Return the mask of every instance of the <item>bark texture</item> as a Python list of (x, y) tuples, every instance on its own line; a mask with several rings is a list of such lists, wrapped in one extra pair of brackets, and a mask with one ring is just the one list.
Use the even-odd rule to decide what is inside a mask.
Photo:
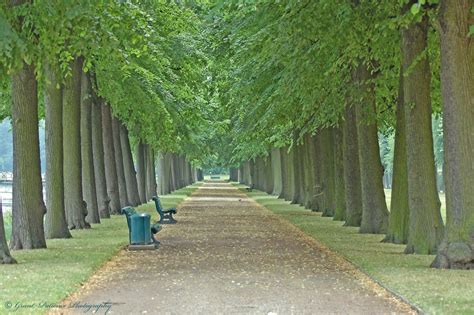
[(145, 151), (146, 155), (146, 176), (147, 188), (146, 186), (147, 192), (147, 200), (151, 200), (151, 198), (157, 194), (156, 174), (155, 173), (155, 158), (153, 150), (148, 144)]
[(94, 175), (96, 186), (96, 197), (100, 218), (110, 218), (110, 198), (108, 197), (107, 190), (105, 170), (102, 124), (102, 101), (94, 94), (91, 117), (92, 123), (92, 143), (93, 151)]
[(86, 221), (89, 223), (100, 223), (100, 217), (98, 208), (96, 187), (95, 182), (92, 137), (92, 90), (89, 74), (82, 73), (81, 84), (81, 115), (80, 119), (81, 125), (81, 142), (82, 180), (83, 198), (87, 205), (87, 212)]
[(333, 128), (325, 128), (320, 131), (321, 176), (321, 191), (322, 195), (321, 202), (321, 206), (322, 216), (333, 216), (335, 208), (335, 182), (334, 149), (334, 145)]
[(83, 199), (82, 180), (81, 141), (80, 130), (81, 92), (82, 62), (81, 58), (77, 58), (71, 63), (72, 73), (65, 81), (63, 95), (63, 135), (64, 171), (64, 193), (66, 217), (69, 229), (81, 229), (88, 228), (91, 226), (86, 221), (87, 209)]
[(323, 168), (322, 160), (321, 137), (321, 132), (319, 130), (317, 134), (312, 137), (313, 142), (312, 145), (313, 149), (311, 150), (312, 158), (311, 157), (313, 170), (312, 182), (312, 186), (311, 191), (312, 191), (311, 206), (311, 211), (322, 211), (323, 204), (322, 181), (322, 166)]
[(281, 160), (280, 149), (278, 148), (274, 148), (271, 152), (271, 163), (273, 182), (273, 188), (272, 195), (280, 196), (282, 189), (282, 169)]
[(404, 80), (403, 91), (405, 110), (408, 178), (408, 202), (410, 211), (408, 241), (405, 253), (428, 254), (435, 253), (443, 235), (443, 224), (440, 212), (440, 203), (437, 190), (433, 144), (431, 116), (432, 115), (430, 90), (431, 72), (427, 57), (422, 55), (427, 47), (428, 17), (424, 16), (421, 21), (412, 23), (406, 28), (402, 29), (402, 68), (405, 76)]
[(175, 190), (174, 184), (173, 171), (173, 154), (168, 152), (165, 154), (164, 163), (164, 178), (165, 190), (165, 194), (168, 194)]
[[(186, 186), (191, 184), (192, 182), (192, 168), (191, 164), (187, 159), (187, 157), (185, 157), (186, 165)], [(236, 173), (234, 174), (237, 174), (237, 170), (235, 170)]]
[[(293, 147), (293, 159), (294, 181), (294, 192), (292, 200), (292, 203), (297, 204), (304, 205), (303, 199), (304, 201), (303, 194), (304, 192), (303, 183), (304, 182), (303, 165), (302, 145), (298, 144)], [(295, 141), (296, 144), (296, 138)]]
[(289, 186), (288, 179), (288, 166), (287, 162), (288, 158), (288, 147), (285, 146), (280, 148), (281, 169), (282, 177), (282, 190), (280, 196), (279, 194), (279, 198), (286, 200), (288, 200), (288, 190), (289, 192), (288, 184)]
[(408, 181), (406, 135), (405, 113), (403, 93), (403, 74), (401, 70), (399, 89), (399, 94), (397, 104), (397, 115), (394, 150), (392, 192), (388, 230), (384, 241), (399, 244), (406, 244), (408, 240), (409, 212), (408, 195)]
[(46, 158), (46, 200), (47, 212), (45, 218), (45, 236), (47, 239), (60, 238), (70, 238), (71, 236), (66, 221), (64, 202), (63, 162), (63, 136), (62, 113), (63, 109), (62, 90), (59, 86), (58, 70), (51, 67), (49, 63), (45, 63), (44, 67), (45, 83), (44, 97), (45, 107), (45, 136)]
[(287, 183), (287, 190), (288, 188), (287, 195), (287, 200), (292, 202), (295, 198), (295, 166), (294, 162), (295, 158), (295, 150), (296, 149), (292, 148), (291, 149), (287, 154), (286, 163), (287, 169), (286, 167)]
[(238, 180), (238, 169), (236, 168), (230, 168), (229, 171), (229, 180), (233, 182), (237, 182)]
[(264, 162), (265, 164), (265, 181), (266, 185), (265, 190), (268, 194), (272, 194), (273, 192), (274, 179), (273, 178), (273, 170), (272, 165), (271, 154), (266, 157)]
[(312, 198), (314, 195), (312, 189), (314, 185), (313, 182), (314, 178), (313, 165), (314, 158), (313, 151), (313, 142), (312, 138), (310, 134), (306, 134), (304, 137), (304, 142), (301, 154), (302, 154), (303, 182), (303, 204), (305, 208), (310, 209), (312, 208)]
[(341, 126), (334, 129), (333, 138), (334, 136), (334, 173), (335, 179), (334, 183), (335, 187), (335, 207), (333, 220), (340, 221), (345, 221), (345, 193), (344, 170), (343, 143), (343, 127)]
[(441, 71), (442, 93), (444, 108), (444, 141), (446, 168), (447, 224), (445, 236), (432, 266), (441, 268), (474, 269), (474, 195), (472, 191), (474, 184), (474, 119), (474, 51), (473, 36), (468, 37), (469, 25), (473, 25), (473, 16), (469, 13), (473, 4), (470, 0), (446, 0), (441, 2), (440, 14), (441, 30)]
[(128, 132), (127, 128), (123, 125), (121, 125), (120, 132), (121, 149), (123, 157), (123, 163), (125, 180), (126, 184), (127, 198), (129, 202), (132, 206), (138, 206), (140, 203), (136, 173), (133, 161), (132, 153), (129, 138)]
[(114, 150), (115, 160), (117, 176), (117, 180), (119, 193), (120, 207), (122, 208), (126, 206), (130, 206), (130, 201), (129, 203), (128, 196), (125, 175), (125, 169), (123, 159), (123, 155), (122, 150), (120, 130), (122, 125), (120, 121), (116, 117), (112, 116), (112, 127)]
[(360, 229), (360, 233), (386, 233), (388, 222), (388, 210), (386, 204), (382, 180), (383, 174), (383, 169), (380, 157), (376, 119), (375, 96), (375, 86), (367, 81), (372, 77), (366, 65), (361, 64), (357, 68), (355, 75), (355, 82), (358, 89), (359, 99), (356, 103), (356, 110), (357, 132), (359, 157), (361, 177), (361, 183), (362, 203), (363, 209)]
[[(244, 183), (244, 179), (243, 178), (244, 174), (243, 165), (241, 164), (238, 169), (238, 181), (241, 185), (242, 184)], [(197, 168), (196, 170), (195, 169), (197, 175)], [(196, 175), (196, 179), (197, 181), (197, 177)]]
[(114, 141), (113, 137), (112, 122), (112, 116), (110, 107), (106, 104), (102, 104), (102, 128), (104, 152), (104, 161), (106, 176), (107, 193), (110, 199), (110, 210), (111, 214), (120, 214), (121, 207), (120, 206), (120, 199), (118, 183), (117, 170), (115, 156)]
[(355, 108), (347, 104), (344, 114), (345, 122), (343, 126), (343, 143), (344, 177), (346, 208), (345, 226), (360, 226), (362, 217), (362, 206), (361, 183), (359, 152), (357, 134), (357, 128)]
[[(162, 152), (158, 152), (156, 157), (157, 161), (157, 167), (156, 165), (157, 171), (157, 176), (158, 180), (157, 185), (157, 193), (160, 195), (164, 195), (165, 186), (164, 181), (165, 180), (164, 175), (164, 155)], [(195, 170), (196, 174), (196, 179), (197, 177), (197, 170)]]
[(135, 154), (136, 158), (137, 176), (138, 189), (140, 201), (141, 205), (147, 202), (146, 189), (146, 176), (145, 153), (145, 144), (140, 140), (138, 144), (136, 145)]
[(12, 117), (13, 139), (13, 196), (12, 219), (12, 237), (10, 245), (13, 250), (46, 248), (43, 219), (46, 209), (43, 199), (39, 147), (38, 118), (37, 84), (33, 65), (23, 64), (22, 68), (15, 72), (12, 76)]

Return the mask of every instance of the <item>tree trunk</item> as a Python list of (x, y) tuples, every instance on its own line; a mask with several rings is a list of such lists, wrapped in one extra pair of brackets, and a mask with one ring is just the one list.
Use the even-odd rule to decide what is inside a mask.
[(185, 167), (186, 169), (185, 176), (186, 174), (185, 185), (186, 186), (190, 185), (191, 181), (191, 177), (190, 174), (191, 176), (191, 171), (190, 164), (187, 160), (185, 156)]
[(145, 144), (140, 140), (138, 144), (136, 145), (135, 150), (136, 161), (137, 173), (137, 179), (139, 195), (140, 199), (140, 203), (143, 204), (147, 202), (146, 197), (146, 176), (145, 153)]
[(183, 172), (182, 170), (183, 178), (183, 187), (186, 187), (188, 185), (189, 181), (189, 174), (188, 163), (186, 159), (186, 156), (183, 156)]
[(267, 179), (266, 166), (267, 162), (266, 161), (266, 157), (262, 157), (264, 156), (260, 157), (260, 165), (261, 169), (260, 173), (261, 191), (264, 191), (264, 193), (267, 189)]
[[(157, 175), (158, 179), (157, 186), (157, 192), (159, 195), (163, 195), (164, 193), (165, 188), (164, 179), (164, 155), (162, 152), (158, 152), (157, 157)], [(197, 172), (196, 170), (196, 174), (197, 176)]]
[(280, 149), (278, 148), (273, 148), (271, 152), (271, 163), (273, 182), (273, 188), (272, 195), (278, 196), (281, 194), (282, 188), (282, 171), (281, 160)]
[(362, 204), (363, 208), (360, 230), (359, 233), (386, 233), (388, 221), (388, 211), (386, 203), (382, 180), (383, 174), (383, 170), (380, 158), (380, 153), (378, 139), (376, 118), (375, 95), (375, 88), (373, 83), (366, 82), (372, 77), (366, 65), (360, 64), (357, 68), (355, 75), (355, 79), (360, 95), (360, 100), (356, 102), (356, 114), (358, 145), (361, 179)]
[(300, 176), (300, 195), (299, 204), (306, 208), (308, 201), (309, 195), (307, 189), (307, 184), (310, 179), (310, 175), (308, 172), (308, 168), (307, 166), (308, 162), (307, 158), (308, 144), (306, 141), (305, 136), (303, 136), (303, 142), (300, 146), (299, 150)]
[(285, 160), (286, 164), (286, 171), (287, 193), (286, 200), (291, 201), (293, 201), (295, 194), (295, 178), (294, 157), (294, 148), (293, 148), (288, 152), (287, 152)]
[(360, 170), (359, 153), (357, 135), (357, 125), (355, 111), (354, 107), (347, 105), (344, 114), (345, 123), (343, 125), (343, 138), (344, 181), (345, 187), (346, 209), (345, 226), (353, 226), (357, 227), (361, 225), (362, 211), (361, 178)]
[(323, 168), (322, 157), (321, 134), (321, 129), (312, 137), (313, 142), (312, 145), (311, 159), (313, 168), (312, 179), (313, 184), (311, 188), (312, 193), (311, 200), (311, 210), (321, 212), (323, 209), (323, 193), (322, 180), (323, 174), (322, 170)]
[(322, 216), (327, 216), (329, 217), (334, 215), (335, 205), (335, 177), (334, 170), (335, 172), (334, 159), (334, 149), (333, 128), (325, 128), (320, 131), (320, 136), (321, 172), (322, 210)]
[(127, 199), (132, 206), (138, 206), (140, 203), (136, 173), (133, 161), (132, 153), (129, 138), (128, 131), (126, 127), (122, 124), (120, 128), (120, 135), (121, 149), (123, 158), (122, 158), (124, 170), (125, 181), (126, 183)]
[(122, 149), (121, 140), (121, 128), (122, 124), (116, 117), (112, 116), (112, 131), (114, 148), (114, 152), (116, 168), (118, 188), (119, 194), (120, 206), (121, 208), (132, 205), (131, 204), (128, 199), (127, 184), (126, 186), (125, 171)]
[(45, 135), (46, 157), (46, 194), (47, 212), (45, 218), (45, 237), (49, 239), (58, 238), (71, 238), (66, 221), (64, 202), (63, 163), (63, 135), (62, 114), (63, 108), (62, 89), (57, 87), (61, 84), (58, 77), (60, 69), (54, 69), (49, 63), (45, 63), (44, 67), (45, 83), (44, 97), (45, 109)]
[(165, 155), (164, 171), (166, 176), (166, 185), (167, 187), (166, 194), (168, 194), (175, 190), (176, 190), (174, 179), (173, 162), (173, 154), (168, 152)]
[(238, 169), (238, 182), (241, 184), (245, 183), (244, 182), (244, 171), (243, 164), (241, 164)]
[(10, 245), (12, 249), (33, 249), (46, 247), (44, 232), (43, 218), (46, 211), (43, 199), (39, 149), (38, 118), (37, 84), (33, 65), (23, 64), (22, 68), (16, 71), (12, 76), (12, 117), (13, 139), (13, 188), (12, 227), (12, 237)]
[(256, 169), (255, 160), (250, 160), (249, 163), (249, 168), (250, 172), (249, 173), (251, 185), (258, 189), (257, 174)]
[(173, 190), (177, 190), (181, 188), (182, 187), (181, 180), (181, 166), (180, 168), (181, 162), (181, 156), (178, 154), (173, 153), (172, 164), (172, 172), (174, 180), (174, 183), (175, 189)]
[(166, 153), (167, 158), (166, 159), (166, 163), (165, 165), (166, 169), (166, 173), (168, 177), (168, 188), (169, 186), (168, 194), (176, 190), (176, 180), (174, 170), (173, 162), (174, 157), (173, 153)]
[(177, 154), (175, 164), (177, 177), (178, 179), (178, 188), (180, 189), (184, 187), (185, 185), (184, 181), (185, 177), (185, 160), (184, 156)]
[(343, 126), (338, 126), (340, 127), (334, 128), (334, 134), (333, 132), (334, 140), (334, 158), (335, 192), (335, 207), (333, 220), (340, 221), (345, 221), (345, 193), (344, 170), (344, 165), (343, 142)]
[(408, 195), (408, 181), (406, 135), (405, 114), (403, 91), (403, 73), (401, 69), (399, 84), (399, 94), (397, 102), (396, 126), (394, 150), (392, 191), (388, 230), (384, 242), (400, 244), (406, 244), (408, 240), (409, 212)]
[(83, 72), (81, 80), (81, 107), (80, 120), (81, 158), (83, 199), (86, 203), (87, 207), (87, 212), (86, 221), (89, 223), (100, 223), (100, 219), (97, 200), (97, 195), (95, 181), (92, 136), (92, 90), (89, 74)]
[(256, 158), (256, 169), (257, 183), (258, 183), (257, 187), (260, 191), (264, 191), (266, 190), (265, 171), (265, 162), (263, 157), (260, 157)]
[(272, 165), (271, 154), (266, 158), (265, 163), (265, 177), (266, 187), (266, 191), (268, 194), (272, 194), (273, 192), (274, 179), (273, 178), (273, 172)]
[(229, 171), (229, 179), (231, 182), (235, 182), (238, 181), (238, 169), (236, 168), (230, 168)]
[(248, 160), (245, 165), (246, 169), (246, 183), (248, 186), (252, 186), (253, 185), (252, 178), (252, 165), (250, 160)]
[(431, 72), (428, 60), (426, 56), (419, 58), (427, 48), (428, 17), (424, 16), (420, 22), (415, 22), (402, 30), (402, 68), (405, 76), (403, 90), (405, 109), (407, 153), (408, 183), (408, 202), (410, 211), (408, 241), (405, 253), (428, 254), (435, 253), (443, 235), (443, 224), (440, 212), (440, 203), (437, 190), (435, 168), (431, 117), (432, 113), (431, 106), (430, 88)]
[(110, 199), (107, 193), (104, 156), (102, 124), (102, 101), (94, 94), (91, 117), (92, 123), (92, 140), (94, 171), (94, 175), (96, 187), (96, 197), (100, 218), (110, 218)]
[(179, 189), (180, 188), (179, 181), (179, 176), (178, 161), (179, 157), (177, 154), (173, 153), (171, 155), (171, 161), (170, 168), (171, 166), (172, 191), (175, 191)]
[(473, 37), (467, 35), (472, 24), (472, 13), (469, 13), (472, 7), (472, 1), (466, 0), (445, 0), (441, 2), (440, 15), (441, 29), (440, 33), (441, 43), (441, 78), (444, 109), (443, 125), (444, 129), (444, 141), (446, 169), (445, 178), (447, 205), (447, 219), (446, 232), (433, 266), (439, 268), (474, 269), (474, 195), (472, 191), (474, 184), (474, 126), (474, 61), (474, 50)]
[(295, 140), (295, 144), (293, 148), (294, 153), (293, 156), (294, 181), (294, 193), (292, 201), (293, 204), (297, 204), (304, 205), (303, 198), (303, 189), (304, 191), (303, 182), (304, 180), (303, 167), (302, 144), (296, 144), (296, 138)]
[(153, 149), (148, 145), (146, 145), (146, 168), (147, 196), (147, 200), (151, 200), (152, 197), (157, 195), (157, 188), (155, 170), (155, 159)]
[(107, 192), (110, 199), (110, 210), (111, 214), (121, 214), (119, 189), (118, 184), (117, 168), (116, 164), (114, 143), (112, 125), (112, 116), (110, 106), (104, 103), (102, 106), (102, 125), (104, 153), (104, 161), (106, 174), (106, 178)]
[(194, 167), (192, 167), (192, 180), (191, 184), (195, 183), (196, 181), (197, 183), (197, 169)]
[(304, 143), (302, 152), (301, 152), (303, 160), (302, 164), (304, 177), (303, 184), (303, 204), (305, 208), (310, 209), (312, 208), (312, 199), (313, 195), (312, 189), (314, 185), (313, 182), (314, 178), (313, 165), (313, 154), (312, 156), (313, 148), (313, 142), (310, 133), (304, 135)]
[(17, 263), (15, 259), (11, 256), (6, 239), (5, 232), (3, 216), (2, 202), (0, 199), (0, 264), (13, 264)]
[(251, 160), (251, 164), (252, 173), (251, 171), (252, 177), (252, 181), (256, 189), (261, 190), (262, 188), (260, 177), (261, 177), (260, 168), (260, 158), (253, 158), (255, 159)]
[(192, 167), (191, 163), (187, 161), (188, 173), (188, 185), (191, 185), (194, 181), (193, 176), (194, 172), (194, 168)]
[(288, 156), (288, 149), (286, 146), (280, 148), (281, 169), (282, 177), (282, 190), (280, 196), (279, 194), (279, 198), (286, 200), (288, 200), (289, 196), (289, 190), (288, 169), (288, 162), (287, 164)]
[(65, 81), (63, 95), (63, 125), (64, 183), (64, 196), (66, 217), (69, 229), (80, 229), (89, 228), (91, 225), (84, 220), (87, 214), (87, 209), (83, 199), (82, 182), (81, 140), (80, 131), (81, 93), (82, 63), (82, 58), (76, 58), (72, 63), (72, 74)]

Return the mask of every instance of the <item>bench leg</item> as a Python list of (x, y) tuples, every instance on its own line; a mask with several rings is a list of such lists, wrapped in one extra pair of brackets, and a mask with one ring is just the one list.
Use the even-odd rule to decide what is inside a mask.
[(169, 213), (168, 216), (169, 222), (170, 224), (174, 224), (178, 222), (172, 217), (172, 213)]
[(154, 234), (151, 234), (151, 236), (152, 240), (155, 245), (159, 245), (161, 243), (155, 238)]

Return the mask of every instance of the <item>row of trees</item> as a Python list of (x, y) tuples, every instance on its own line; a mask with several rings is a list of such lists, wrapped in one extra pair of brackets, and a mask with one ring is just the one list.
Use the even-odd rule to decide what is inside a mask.
[[(405, 253), (437, 254), (434, 267), (472, 269), (474, 265), (474, 163), (471, 157), (474, 152), (474, 67), (474, 46), (472, 42), (473, 1), (467, 0), (416, 1), (353, 1), (319, 1), (236, 3), (221, 7), (215, 22), (220, 28), (215, 35), (222, 39), (216, 50), (218, 67), (222, 69), (215, 77), (218, 86), (228, 88), (229, 94), (222, 89), (214, 96), (227, 105), (225, 115), (231, 119), (228, 132), (232, 134), (233, 162), (238, 172), (232, 171), (232, 179), (245, 183), (345, 222), (345, 226), (358, 226), (361, 233), (386, 233), (385, 242), (406, 244)], [(444, 134), (444, 177), (447, 205), (447, 223), (443, 224), (436, 181), (437, 173), (433, 148), (432, 113), (441, 114)], [(385, 134), (394, 133), (393, 179), (390, 213), (386, 204), (383, 186), (383, 174), (378, 137), (379, 133)]]
[[(196, 107), (205, 104), (202, 95), (206, 92), (200, 83), (205, 73), (203, 68), (205, 61), (197, 41), (199, 23), (192, 10), (177, 4), (143, 1), (138, 4), (127, 1), (82, 1), (53, 2), (13, 0), (0, 4), (0, 25), (2, 32), (0, 46), (1, 118), (11, 117), (13, 137), (13, 195), (11, 248), (16, 250), (42, 248), (46, 247), (46, 238), (70, 238), (70, 229), (82, 229), (120, 212), (121, 207), (146, 203), (155, 193), (167, 194), (196, 180), (197, 173), (191, 162), (205, 150), (196, 142), (207, 123)], [(43, 200), (39, 150), (38, 127), (39, 118), (45, 118), (46, 158), (46, 206)], [(12, 262), (5, 242), (4, 233), (0, 233), (0, 260), (5, 263)]]

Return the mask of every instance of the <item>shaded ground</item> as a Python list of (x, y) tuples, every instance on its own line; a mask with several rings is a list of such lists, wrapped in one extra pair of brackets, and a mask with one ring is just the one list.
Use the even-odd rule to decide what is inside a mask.
[[(66, 303), (101, 305), (100, 313), (107, 309), (104, 302), (112, 303), (108, 314), (320, 314), (384, 314), (413, 312), (408, 306), (400, 302), (344, 260), (287, 222), (247, 197), (237, 189), (226, 183), (209, 182), (205, 184), (180, 206), (177, 217), (178, 224), (165, 226), (158, 236), (162, 244), (158, 250), (137, 252), (124, 251), (93, 276), (80, 292), (71, 297)], [(75, 312), (84, 313), (86, 308), (77, 308)]]

